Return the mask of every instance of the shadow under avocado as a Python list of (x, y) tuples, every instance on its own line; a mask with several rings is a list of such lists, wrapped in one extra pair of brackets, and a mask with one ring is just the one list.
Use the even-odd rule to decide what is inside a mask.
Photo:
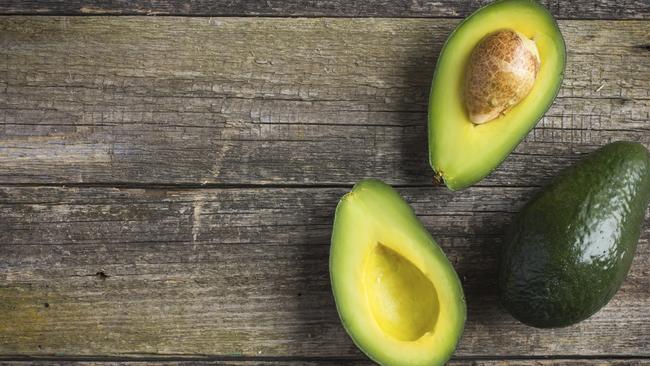
[(409, 40), (417, 43), (420, 47), (409, 47), (403, 55), (403, 65), (398, 76), (402, 80), (400, 84), (405, 85), (400, 94), (386, 109), (393, 109), (395, 113), (395, 124), (401, 126), (397, 143), (401, 156), (399, 165), (394, 167), (392, 176), (387, 181), (396, 181), (402, 184), (432, 184), (434, 174), (429, 164), (428, 151), (428, 101), (431, 83), (439, 54), (448, 34), (453, 31), (455, 24), (450, 24), (439, 25), (445, 29), (433, 32), (429, 31), (418, 34), (418, 38)]

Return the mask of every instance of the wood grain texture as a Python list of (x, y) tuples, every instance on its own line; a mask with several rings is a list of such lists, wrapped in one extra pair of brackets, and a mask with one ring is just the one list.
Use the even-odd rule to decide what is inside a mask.
[[(77, 17), (0, 17), (0, 67), (0, 183), (285, 184), (351, 184), (365, 177), (376, 177), (398, 185), (430, 185), (433, 175), (427, 162), (426, 113), (428, 90), (439, 48), (458, 21), (441, 19), (328, 19)], [(565, 80), (559, 97), (539, 125), (495, 173), (481, 183), (485, 186), (538, 186), (582, 154), (612, 140), (634, 140), (650, 146), (648, 119), (650, 112), (650, 54), (648, 46), (649, 21), (562, 21), (561, 25), (569, 52)]]
[[(328, 272), (328, 256), (332, 217), (338, 199), (348, 190), (336, 188), (270, 188), (189, 190), (28, 187), (0, 187), (0, 324), (0, 355), (210, 355), (258, 357), (332, 357), (364, 359), (340, 325), (331, 294)], [(456, 356), (480, 356), (621, 355), (649, 357), (650, 331), (650, 229), (646, 225), (629, 278), (609, 305), (590, 319), (567, 329), (539, 330), (522, 325), (509, 316), (498, 303), (496, 291), (496, 255), (501, 236), (513, 213), (535, 192), (536, 188), (473, 188), (454, 194), (442, 188), (409, 188), (399, 189), (428, 229), (436, 237), (460, 275), (466, 292), (469, 319)]]
[[(488, 360), (461, 360), (453, 359), (446, 364), (449, 366), (645, 366), (650, 365), (650, 360), (646, 359), (565, 359), (560, 358), (544, 360), (516, 359)], [(118, 362), (96, 361), (40, 361), (0, 361), (0, 366), (25, 366), (29, 365), (50, 366), (156, 366), (164, 365), (171, 366), (203, 366), (214, 365), (215, 361), (168, 361), (162, 360), (153, 362), (149, 361), (122, 361)], [(240, 361), (228, 359), (219, 359), (215, 363), (221, 366), (279, 366), (283, 365), (292, 366), (328, 366), (332, 365), (347, 366), (357, 365), (362, 366), (376, 365), (372, 362), (365, 360), (330, 359), (308, 360), (272, 360), (261, 358), (255, 358), (247, 361)]]
[[(431, 0), (380, 0), (358, 1), (332, 0), (249, 0), (223, 1), (199, 0), (164, 0), (150, 1), (102, 0), (98, 1), (82, 0), (63, 1), (49, 0), (0, 0), (0, 14), (50, 14), (66, 15), (71, 14), (90, 15), (173, 15), (212, 16), (307, 16), (348, 17), (465, 17), (482, 5), (489, 4), (489, 0), (456, 1), (452, 0), (435, 1)], [(597, 0), (593, 1), (585, 0), (574, 1), (542, 0), (541, 2), (557, 17), (564, 19), (650, 19), (650, 4), (643, 0)]]

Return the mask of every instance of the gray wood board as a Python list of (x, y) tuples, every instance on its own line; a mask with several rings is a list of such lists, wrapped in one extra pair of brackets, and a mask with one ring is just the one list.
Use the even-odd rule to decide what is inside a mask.
[[(292, 366), (326, 366), (335, 365), (344, 366), (361, 365), (366, 366), (375, 364), (369, 361), (341, 359), (342, 358), (310, 360), (273, 360), (259, 357), (243, 361), (228, 359), (219, 359), (208, 361), (168, 361), (163, 358), (159, 361), (142, 361), (138, 360), (130, 361), (44, 361), (36, 359), (32, 361), (0, 361), (0, 366), (25, 366), (29, 365), (52, 366), (58, 365), (71, 366), (157, 366), (161, 365), (176, 366), (205, 366), (209, 365), (234, 366), (279, 366), (283, 365)], [(645, 366), (650, 365), (650, 360), (641, 358), (595, 359), (565, 359), (561, 358), (553, 359), (518, 359), (477, 359), (463, 360), (453, 359), (446, 364), (450, 366)]]
[[(370, 175), (398, 185), (430, 185), (433, 175), (427, 162), (426, 117), (428, 90), (438, 54), (443, 43), (458, 21), (442, 19), (378, 19), (67, 17), (5, 17), (0, 21), (0, 183), (279, 184), (317, 185), (350, 184)], [(650, 76), (649, 21), (561, 21), (569, 53), (565, 79), (560, 95), (538, 126), (495, 173), (481, 183), (485, 186), (538, 186), (583, 154), (613, 140), (635, 140), (649, 146)]]
[[(455, 1), (451, 0), (434, 1), (430, 0), (381, 0), (359, 1), (331, 0), (247, 0), (231, 1), (191, 0), (126, 1), (122, 0), (102, 0), (98, 1), (82, 0), (64, 1), (16, 0), (0, 0), (0, 14), (36, 14), (123, 15), (181, 15), (204, 16), (311, 16), (346, 17), (463, 17), (468, 15), (479, 7), (491, 1), (485, 0)], [(544, 0), (540, 2), (549, 9), (555, 17), (574, 19), (637, 19), (650, 17), (650, 3), (643, 0), (602, 0), (590, 1), (586, 0), (574, 1)]]
[[(363, 357), (347, 336), (338, 319), (329, 284), (328, 257), (332, 217), (337, 201), (348, 190), (339, 188), (153, 189), (31, 187), (0, 187), (0, 319), (0, 355), (212, 355), (258, 357)], [(650, 228), (645, 227), (633, 266), (622, 288), (608, 306), (588, 320), (569, 328), (541, 330), (519, 324), (498, 304), (496, 289), (496, 257), (502, 234), (512, 216), (537, 189), (475, 187), (455, 194), (443, 188), (409, 188), (399, 189), (458, 270), (466, 292), (469, 319), (456, 356), (550, 356), (554, 355), (650, 357), (650, 244)]]

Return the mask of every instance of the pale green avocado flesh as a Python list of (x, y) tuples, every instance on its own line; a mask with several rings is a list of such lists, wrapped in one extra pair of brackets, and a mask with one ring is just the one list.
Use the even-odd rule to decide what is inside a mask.
[(335, 216), (330, 253), (330, 276), (336, 305), (343, 325), (357, 346), (373, 360), (382, 365), (443, 365), (452, 354), (462, 333), (466, 315), (465, 303), (461, 284), (455, 271), (443, 252), (425, 229), (410, 207), (394, 189), (380, 181), (370, 179), (359, 182), (338, 204)]
[[(477, 183), (495, 169), (516, 147), (543, 116), (551, 105), (561, 86), (565, 64), (565, 44), (557, 24), (549, 12), (538, 3), (528, 0), (501, 0), (479, 9), (457, 26), (446, 42), (438, 59), (430, 94), (428, 116), (429, 159), (437, 177), (445, 182), (449, 189), (458, 190)], [(540, 58), (540, 67), (532, 89), (526, 97), (503, 115), (489, 122), (479, 125), (471, 122), (463, 98), (463, 92), (466, 66), (473, 49), (485, 36), (503, 29), (515, 30), (535, 42)]]

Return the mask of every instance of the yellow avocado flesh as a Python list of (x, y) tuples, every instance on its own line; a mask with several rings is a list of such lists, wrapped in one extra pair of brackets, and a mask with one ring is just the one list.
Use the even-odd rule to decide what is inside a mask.
[(432, 283), (416, 266), (393, 250), (377, 242), (367, 259), (364, 271), (364, 288), (373, 317), (381, 329), (395, 338), (404, 341), (415, 341), (434, 328), (438, 314), (438, 304), (436, 290)]
[[(500, 164), (544, 115), (556, 96), (562, 81), (565, 62), (565, 48), (564, 41), (555, 20), (541, 5), (529, 0), (502, 0), (483, 7), (462, 22), (449, 37), (439, 57), (432, 84), (429, 102), (429, 156), (431, 166), (451, 190), (462, 189), (477, 182), (486, 176)], [(472, 124), (464, 104), (463, 93), (466, 66), (473, 49), (487, 35), (502, 29), (513, 29), (535, 42), (540, 58), (540, 68), (533, 88), (523, 100), (497, 119), (480, 125)]]
[(330, 256), (330, 274), (333, 292), (339, 314), (345, 328), (357, 346), (373, 360), (383, 365), (443, 365), (451, 356), (462, 333), (465, 319), (465, 304), (461, 284), (453, 268), (440, 248), (426, 231), (409, 206), (391, 187), (377, 180), (362, 180), (339, 203), (335, 217)]

